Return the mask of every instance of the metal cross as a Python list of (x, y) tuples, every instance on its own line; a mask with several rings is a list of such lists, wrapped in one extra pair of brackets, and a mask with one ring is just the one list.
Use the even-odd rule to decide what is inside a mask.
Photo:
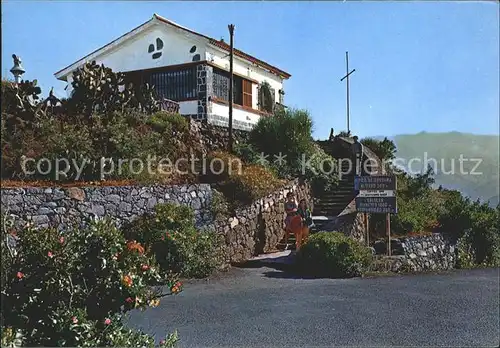
[(347, 131), (349, 134), (350, 130), (350, 125), (349, 102), (349, 77), (354, 71), (355, 73), (355, 69), (349, 72), (348, 52), (346, 52), (346, 74), (340, 81), (342, 82), (345, 78), (346, 80), (347, 100)]

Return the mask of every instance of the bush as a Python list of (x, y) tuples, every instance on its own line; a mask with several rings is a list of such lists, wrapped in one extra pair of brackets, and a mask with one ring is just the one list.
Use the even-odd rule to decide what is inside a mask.
[[(118, 160), (137, 158), (148, 164), (148, 158), (152, 159), (151, 168), (156, 169), (160, 158), (167, 157), (173, 163), (179, 158), (186, 158), (193, 152), (199, 154), (202, 150), (200, 145), (190, 137), (188, 120), (181, 115), (158, 111), (159, 104), (154, 97), (154, 90), (148, 86), (129, 86), (124, 75), (94, 63), (88, 63), (74, 73), (73, 87), (74, 91), (72, 97), (64, 101), (55, 113), (51, 113), (39, 100), (40, 88), (36, 86), (36, 81), (25, 81), (18, 86), (2, 79), (2, 178), (13, 178), (27, 180), (93, 181), (107, 179), (128, 179), (147, 183), (152, 182), (191, 182), (194, 175), (183, 175), (178, 172), (165, 174), (158, 171), (152, 175), (143, 170), (140, 174), (135, 174), (127, 161), (118, 171)], [(21, 167), (22, 155), (38, 160), (43, 157), (51, 160), (52, 169), (45, 174), (38, 173), (28, 174)], [(84, 169), (80, 176), (76, 175), (75, 165), (71, 163), (71, 170), (64, 174), (57, 176), (54, 164), (56, 159), (75, 160), (79, 166), (85, 162)], [(114, 160), (115, 169), (109, 174), (109, 164), (102, 171), (101, 162), (102, 157)], [(186, 164), (181, 171), (190, 165)]]
[(339, 278), (362, 276), (367, 270), (371, 261), (371, 254), (370, 250), (351, 238), (337, 232), (320, 232), (311, 236), (307, 242), (300, 249), (297, 260), (301, 271), (315, 276)]
[[(467, 198), (462, 197), (460, 193), (456, 191), (446, 191), (445, 209), (439, 218), (442, 231), (450, 233), (459, 238), (459, 244), (463, 247), (458, 251), (462, 253), (462, 260), (470, 259), (474, 265), (487, 265), (496, 266), (500, 265), (500, 206), (493, 208), (489, 207), (487, 203), (482, 203), (478, 201), (474, 202)], [(461, 267), (471, 266), (469, 261), (458, 261), (462, 263)]]
[(125, 227), (126, 235), (139, 241), (149, 248), (153, 252), (163, 271), (172, 271), (180, 274), (185, 277), (203, 278), (209, 275), (223, 263), (221, 251), (222, 241), (218, 235), (209, 231), (198, 231), (194, 225), (194, 215), (192, 209), (185, 206), (169, 204), (157, 204), (154, 213), (144, 215)]
[(147, 123), (157, 132), (161, 133), (178, 134), (182, 134), (188, 132), (189, 128), (189, 123), (187, 118), (179, 114), (173, 114), (161, 111), (154, 114), (148, 119)]
[(259, 155), (255, 149), (254, 146), (248, 143), (239, 143), (234, 145), (234, 152), (236, 156), (240, 158), (247, 164), (256, 164), (258, 159), (258, 155)]
[(203, 181), (211, 183), (219, 183), (229, 179), (230, 177), (238, 175), (242, 173), (243, 169), (243, 161), (238, 157), (227, 152), (221, 151), (215, 151), (208, 154), (206, 158), (207, 167), (204, 174)]
[(283, 181), (277, 178), (271, 169), (258, 165), (245, 165), (241, 159), (231, 154), (221, 151), (217, 151), (210, 153), (207, 157), (207, 166), (205, 175), (202, 177), (202, 181), (215, 184), (219, 190), (224, 195), (230, 206), (229, 210), (243, 204), (248, 204), (273, 192), (283, 185)]
[(233, 175), (225, 182), (221, 184), (221, 190), (230, 201), (237, 202), (245, 204), (249, 204), (275, 191), (285, 183), (276, 177), (271, 171), (259, 165), (245, 166), (241, 175)]
[[(315, 145), (312, 136), (313, 123), (308, 113), (302, 110), (288, 110), (277, 109), (272, 117), (261, 118), (250, 134), (250, 147), (258, 153), (263, 153), (268, 156), (269, 163), (268, 167), (281, 178), (304, 178), (311, 181), (312, 187), (319, 191), (329, 190), (335, 186), (338, 181), (338, 169), (333, 158)], [(275, 156), (282, 156), (282, 163), (276, 163)], [(328, 167), (332, 164), (333, 168)]]
[[(131, 309), (157, 305), (159, 293), (151, 289), (150, 285), (163, 281), (153, 257), (149, 257), (141, 245), (133, 241), (127, 242), (120, 231), (108, 220), (93, 221), (87, 228), (62, 231), (51, 229), (34, 230), (29, 226), (20, 231), (2, 229), (2, 254), (8, 266), (2, 266), (2, 329), (5, 334), (5, 340), (15, 340), (16, 334), (25, 346), (100, 346), (119, 343), (129, 347), (155, 342), (141, 334), (124, 328), (120, 318), (123, 313)], [(173, 292), (177, 292), (181, 285), (173, 278), (167, 280)], [(15, 238), (15, 247), (8, 243), (8, 238)]]
[(213, 190), (212, 197), (210, 204), (210, 210), (214, 219), (215, 220), (219, 220), (227, 218), (230, 216), (230, 205), (225, 196), (217, 190)]
[(313, 191), (320, 193), (334, 189), (338, 184), (339, 180), (338, 169), (338, 165), (335, 159), (319, 147), (315, 147), (315, 148), (311, 155), (309, 165), (305, 167), (305, 178), (310, 180)]

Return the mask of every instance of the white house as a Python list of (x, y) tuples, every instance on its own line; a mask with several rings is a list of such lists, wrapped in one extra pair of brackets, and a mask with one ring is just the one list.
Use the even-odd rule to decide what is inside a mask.
[[(217, 40), (183, 27), (154, 13), (150, 20), (115, 40), (55, 73), (56, 78), (68, 82), (68, 92), (71, 92), (72, 72), (88, 61), (94, 61), (116, 71), (124, 72), (129, 79), (137, 83), (149, 82), (154, 85), (160, 96), (178, 102), (181, 114), (222, 126), (227, 126), (229, 114), (229, 44), (221, 40)], [(270, 116), (263, 108), (261, 84), (266, 81), (270, 86), (272, 103), (283, 104), (283, 81), (292, 75), (286, 72), (239, 50), (234, 49), (233, 72), (234, 72), (233, 127), (239, 129), (250, 130), (259, 118)]]

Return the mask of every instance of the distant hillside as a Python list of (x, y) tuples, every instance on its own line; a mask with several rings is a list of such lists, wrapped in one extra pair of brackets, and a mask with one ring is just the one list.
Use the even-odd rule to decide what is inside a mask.
[[(422, 132), (417, 134), (407, 135), (399, 135), (388, 138), (394, 141), (397, 147), (397, 157), (404, 160), (405, 166), (408, 170), (408, 160), (419, 157), (423, 162), (414, 161), (412, 166), (413, 172), (422, 169), (426, 152), (430, 163), (435, 169), (436, 185), (441, 185), (446, 188), (460, 190), (463, 194), (475, 199), (479, 198), (483, 201), (490, 201), (490, 205), (496, 206), (499, 201), (499, 136), (489, 135), (477, 135), (457, 132), (441, 133), (432, 133)], [(463, 171), (460, 170), (460, 154), (464, 158), (463, 165)], [(431, 161), (432, 158), (437, 160), (437, 169)], [(454, 173), (448, 174), (451, 170), (454, 162)], [(476, 169), (477, 160), (482, 160)], [(384, 139), (377, 135), (376, 139)]]

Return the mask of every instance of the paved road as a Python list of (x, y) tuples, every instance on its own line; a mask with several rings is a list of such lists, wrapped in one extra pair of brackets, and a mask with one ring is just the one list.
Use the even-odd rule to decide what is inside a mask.
[(180, 347), (277, 347), (386, 346), (441, 346), (458, 347), (463, 346), (498, 347), (500, 342), (499, 309), (499, 269), (491, 269), (449, 272), (437, 275), (411, 275), (337, 280), (323, 279), (298, 279), (276, 270), (268, 268), (236, 269), (215, 279), (187, 282), (184, 292), (176, 296), (166, 296), (159, 307), (131, 313), (131, 325), (157, 335), (177, 329), (181, 338)]

